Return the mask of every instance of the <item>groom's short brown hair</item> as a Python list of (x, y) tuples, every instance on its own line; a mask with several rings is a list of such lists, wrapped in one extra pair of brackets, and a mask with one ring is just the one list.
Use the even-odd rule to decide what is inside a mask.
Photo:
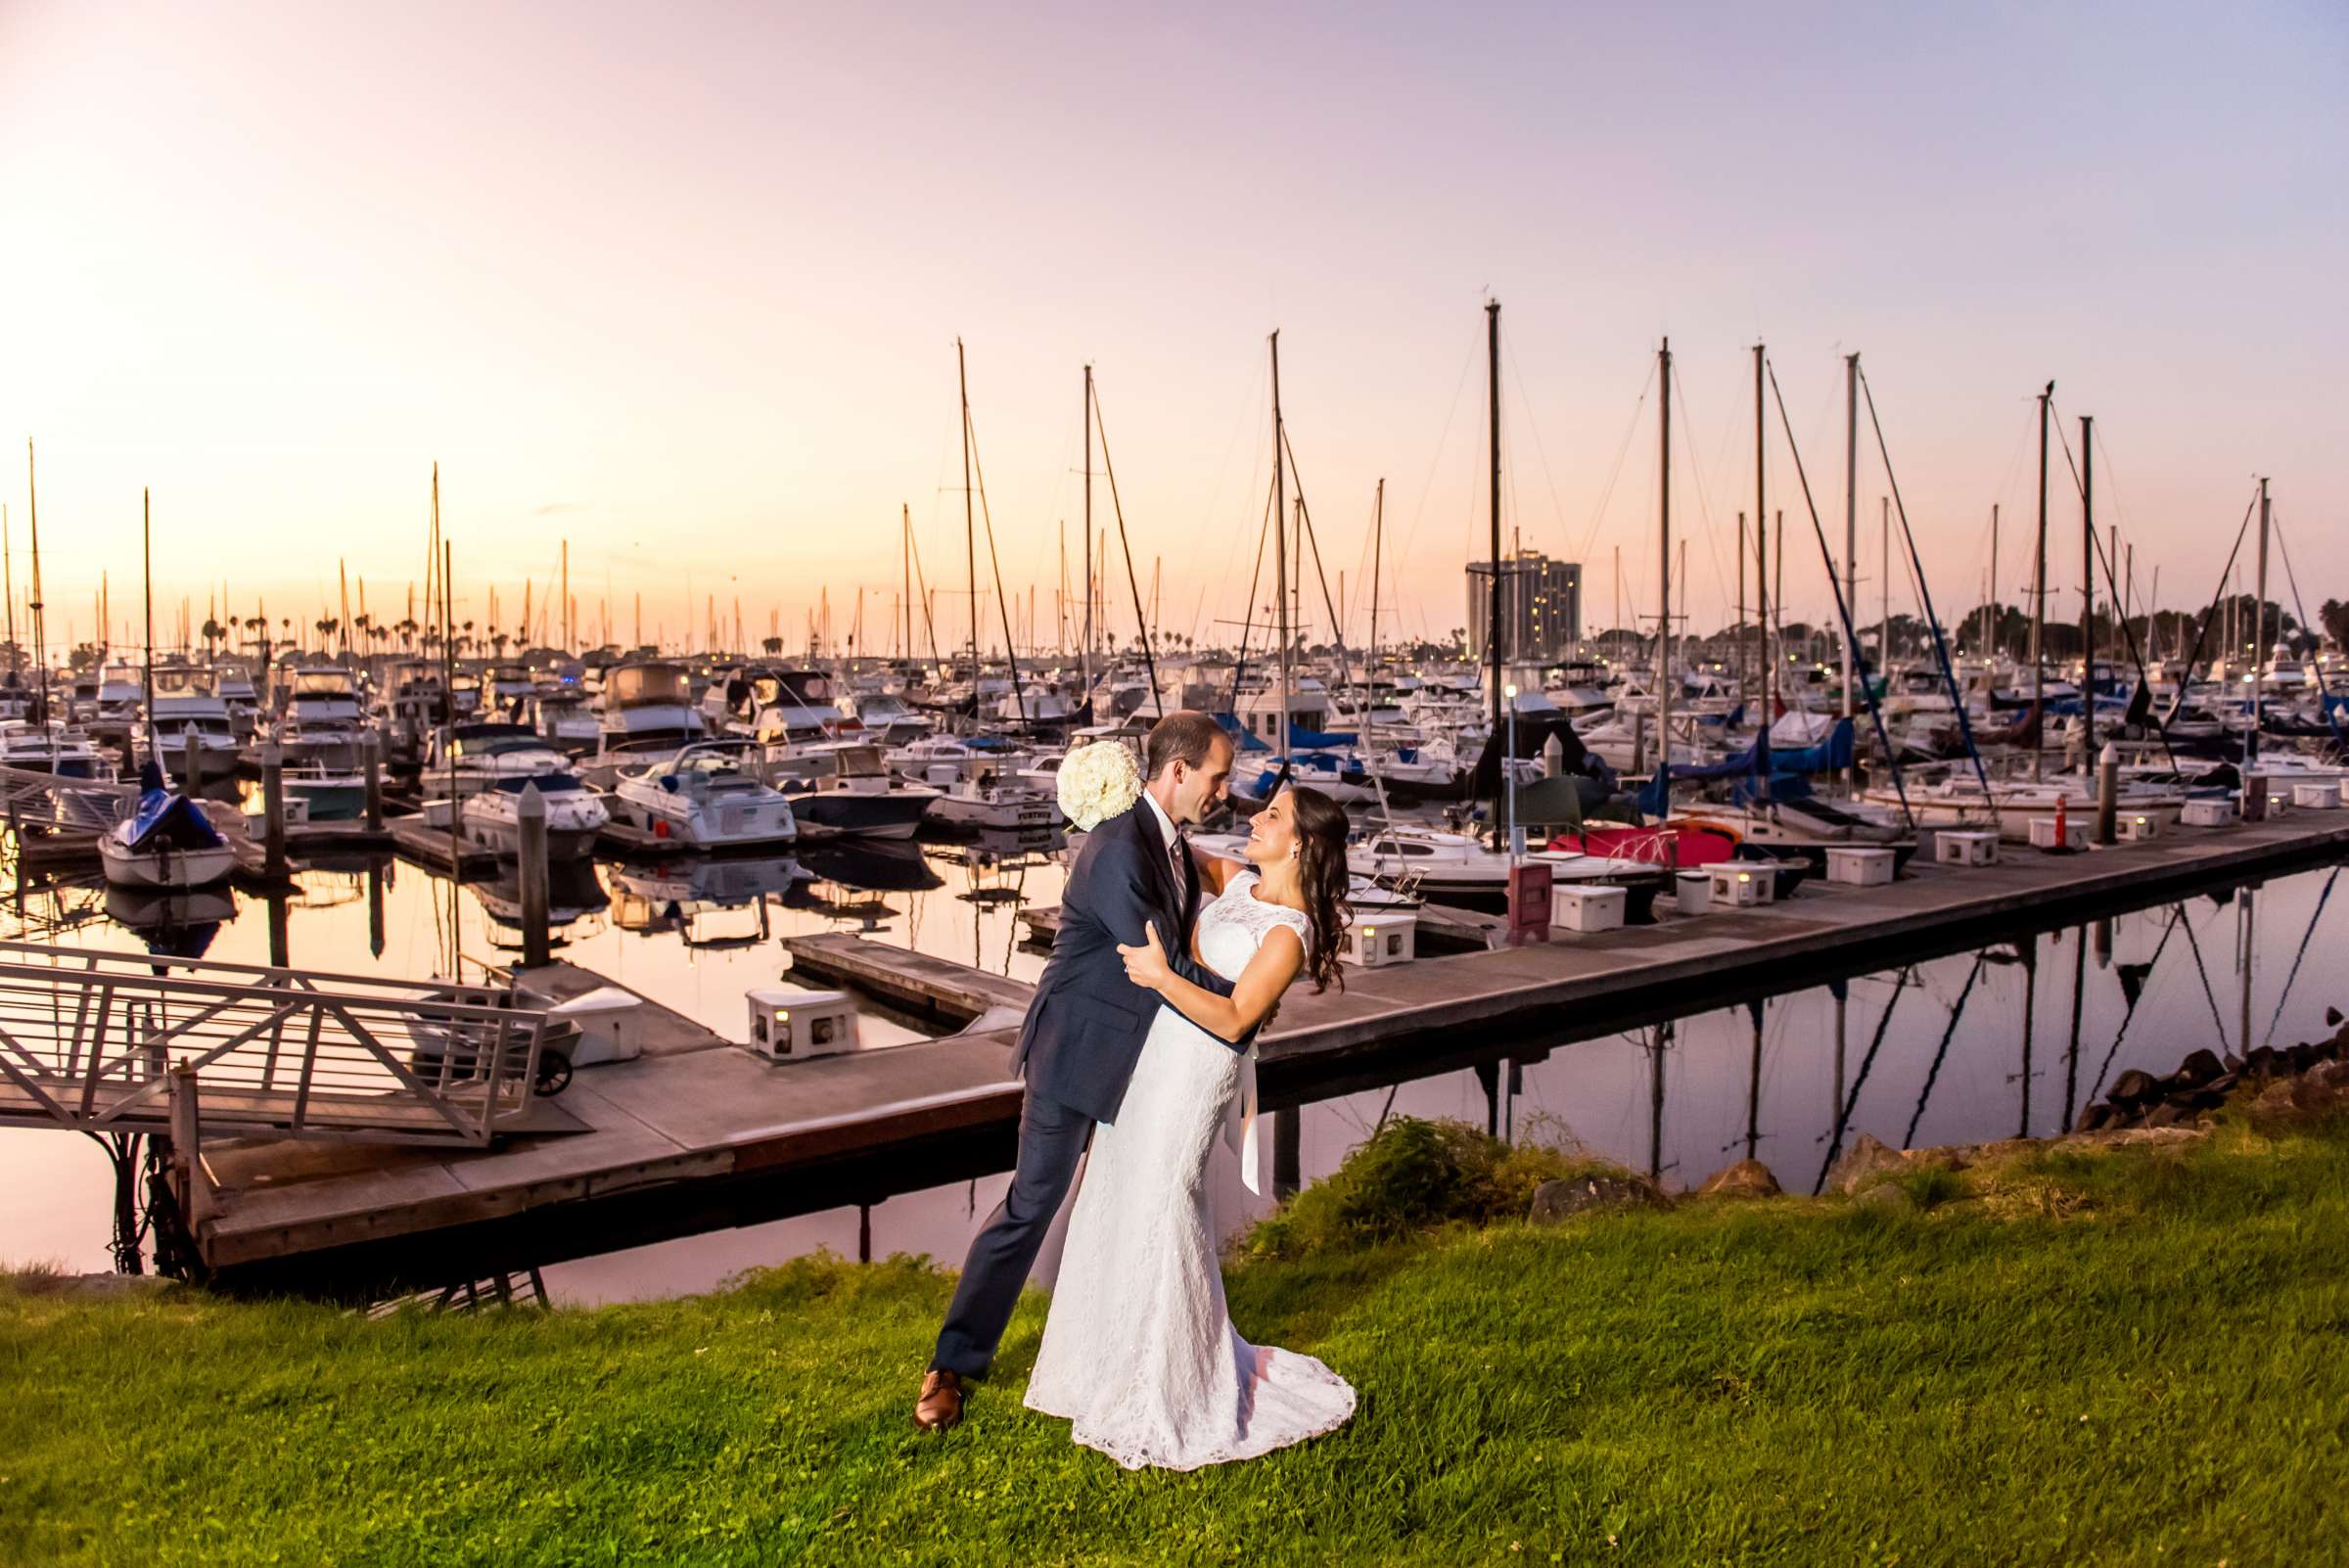
[(1175, 761), (1196, 768), (1204, 764), (1222, 732), (1211, 715), (1191, 710), (1177, 710), (1162, 716), (1147, 735), (1144, 777), (1154, 779)]

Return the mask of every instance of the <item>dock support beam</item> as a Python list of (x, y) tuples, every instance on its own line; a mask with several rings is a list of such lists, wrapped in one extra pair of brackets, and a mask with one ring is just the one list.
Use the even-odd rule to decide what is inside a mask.
[(1273, 1111), (1270, 1117), (1273, 1196), (1277, 1202), (1293, 1196), (1301, 1189), (1300, 1136), (1301, 1113), (1295, 1106)]
[(382, 767), (384, 745), (381, 734), (369, 729), (361, 738), (362, 760), (365, 783), (365, 825), (370, 834), (380, 833), (383, 829), (383, 806)]
[(517, 809), (519, 846), (518, 864), (525, 967), (543, 966), (550, 961), (548, 853), (546, 802), (534, 783), (523, 789)]
[(261, 760), (263, 793), (264, 873), (271, 881), (283, 881), (287, 874), (285, 807), (282, 749), (274, 740), (261, 747)]

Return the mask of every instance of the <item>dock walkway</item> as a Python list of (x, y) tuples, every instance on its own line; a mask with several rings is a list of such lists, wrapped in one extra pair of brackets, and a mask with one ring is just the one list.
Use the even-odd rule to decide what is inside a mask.
[[(224, 1204), (197, 1239), (212, 1267), (305, 1285), (431, 1266), (553, 1262), (647, 1240), (842, 1206), (1004, 1168), (1012, 1149), (1022, 1091), (1009, 1075), (1013, 1032), (993, 1028), (951, 1038), (780, 1065), (717, 1045), (583, 1070), (556, 1103), (586, 1129), (564, 1138), (512, 1137), (489, 1151), (339, 1156), (322, 1167), (266, 1146), (212, 1158)], [(1990, 868), (1924, 868), (1886, 887), (1810, 887), (1788, 903), (1506, 948), (1348, 973), (1345, 991), (1294, 992), (1260, 1045), (1260, 1091), (1267, 1110), (1503, 1059), (1534, 1060), (1569, 1041), (2186, 896), (2200, 889), (2338, 859), (2349, 851), (2349, 811), (2174, 837), (2068, 857), (2022, 852)], [(948, 1015), (1010, 1005), (1027, 994), (1020, 983), (850, 936), (789, 941), (797, 973), (843, 979)]]

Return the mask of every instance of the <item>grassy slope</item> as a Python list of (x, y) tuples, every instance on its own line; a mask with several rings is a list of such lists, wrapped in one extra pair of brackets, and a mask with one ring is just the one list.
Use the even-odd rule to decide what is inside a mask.
[(1234, 1318), (1251, 1337), (1316, 1352), (1363, 1390), (1356, 1422), (1335, 1436), (1251, 1464), (1190, 1475), (1126, 1474), (1017, 1405), (1041, 1322), (1032, 1298), (966, 1427), (942, 1442), (909, 1431), (908, 1403), (948, 1281), (914, 1265), (801, 1264), (717, 1297), (566, 1314), (356, 1320), (316, 1307), (176, 1300), (89, 1304), (0, 1286), (0, 1561), (117, 1563), (1078, 1562), (2321, 1562), (2339, 1558), (2337, 1487), (2349, 1458), (2349, 1127), (2262, 1139), (2232, 1131), (2190, 1155), (2042, 1156), (1968, 1198), (1914, 1215), (1806, 1201), (1608, 1217), (1544, 1231), (1510, 1224), (1443, 1241), (1250, 1264), (1232, 1271)]

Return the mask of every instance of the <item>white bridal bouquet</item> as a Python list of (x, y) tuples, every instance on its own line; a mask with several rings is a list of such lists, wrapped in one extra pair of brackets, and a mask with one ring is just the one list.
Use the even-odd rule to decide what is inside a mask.
[(1057, 771), (1057, 797), (1059, 807), (1077, 829), (1089, 831), (1102, 821), (1128, 810), (1141, 796), (1142, 782), (1134, 756), (1127, 746), (1114, 740), (1089, 744), (1069, 753)]

